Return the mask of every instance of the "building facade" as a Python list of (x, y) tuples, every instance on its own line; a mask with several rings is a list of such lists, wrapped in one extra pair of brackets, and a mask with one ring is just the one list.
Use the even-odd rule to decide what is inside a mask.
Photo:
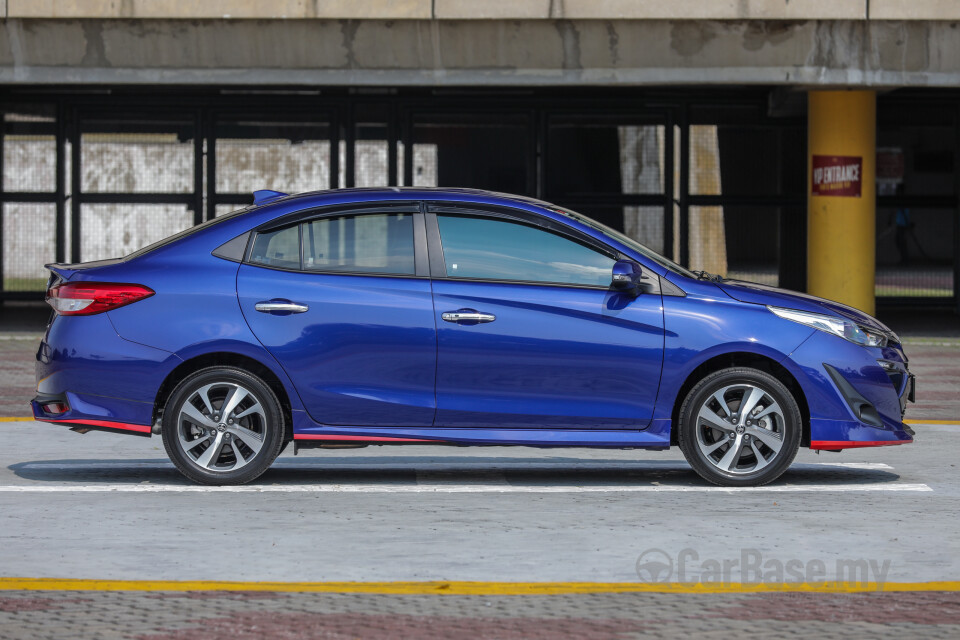
[[(292, 192), (341, 187), (395, 185), (476, 187), (537, 196), (589, 215), (694, 268), (826, 295), (823, 282), (856, 271), (880, 304), (958, 304), (960, 229), (960, 2), (939, 0), (734, 0), (651, 2), (644, 0), (280, 0), (273, 2), (231, 0), (0, 0), (0, 108), (2, 112), (2, 299), (42, 298), (46, 262), (91, 260), (119, 255), (251, 201), (253, 190), (264, 188)], [(825, 236), (851, 245), (823, 244)]]

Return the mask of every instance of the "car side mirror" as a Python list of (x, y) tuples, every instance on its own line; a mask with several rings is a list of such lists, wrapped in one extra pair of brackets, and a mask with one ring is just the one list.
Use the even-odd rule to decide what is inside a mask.
[(612, 280), (611, 285), (613, 289), (625, 293), (636, 296), (640, 294), (641, 288), (642, 271), (640, 265), (634, 261), (630, 260), (618, 260), (614, 265), (612, 269)]

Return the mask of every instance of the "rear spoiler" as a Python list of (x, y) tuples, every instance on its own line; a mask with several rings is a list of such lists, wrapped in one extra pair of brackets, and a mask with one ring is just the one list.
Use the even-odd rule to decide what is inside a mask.
[(57, 263), (45, 264), (45, 268), (49, 270), (51, 273), (51, 282), (48, 282), (48, 288), (53, 283), (52, 281), (58, 279), (63, 281), (67, 280), (75, 274), (77, 270), (71, 269), (72, 265)]
[(53, 274), (48, 286), (54, 284), (53, 280), (67, 281), (74, 275), (79, 272), (88, 269), (107, 266), (123, 262), (123, 259), (118, 258), (79, 263), (74, 264), (58, 263), (45, 264), (45, 268)]

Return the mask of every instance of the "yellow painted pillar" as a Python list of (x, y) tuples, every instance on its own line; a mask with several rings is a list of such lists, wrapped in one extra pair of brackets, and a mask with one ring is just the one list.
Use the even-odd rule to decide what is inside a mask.
[(811, 91), (808, 97), (808, 290), (811, 294), (844, 303), (873, 315), (875, 311), (875, 196), (876, 96), (874, 91)]

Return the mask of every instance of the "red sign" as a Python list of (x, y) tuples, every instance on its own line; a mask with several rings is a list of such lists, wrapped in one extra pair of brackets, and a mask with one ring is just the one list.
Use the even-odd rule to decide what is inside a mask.
[(812, 160), (812, 194), (820, 196), (832, 196), (861, 197), (861, 191), (862, 157), (813, 155)]
[(904, 153), (901, 148), (889, 148), (877, 148), (876, 173), (877, 181), (889, 181), (897, 183), (903, 182), (905, 171), (905, 162)]

